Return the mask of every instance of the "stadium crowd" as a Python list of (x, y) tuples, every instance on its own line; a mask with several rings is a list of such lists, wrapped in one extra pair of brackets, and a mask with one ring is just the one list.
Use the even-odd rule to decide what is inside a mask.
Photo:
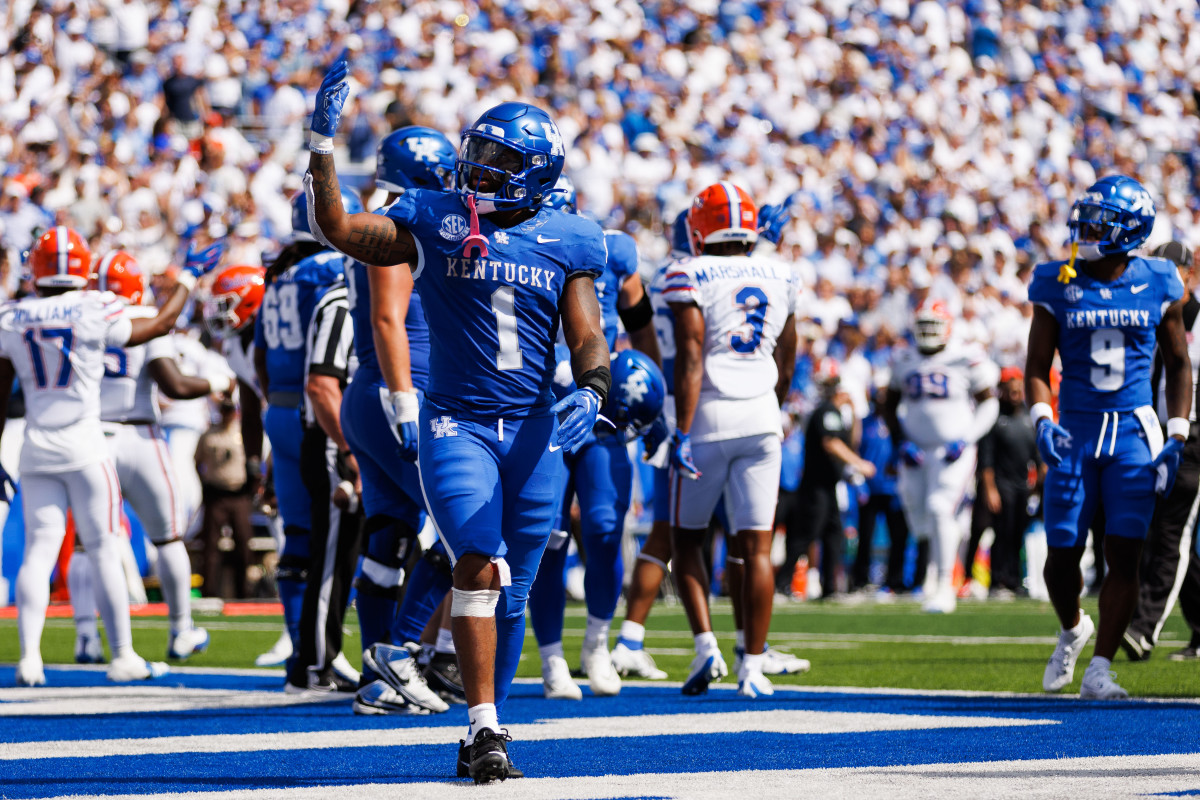
[[(226, 264), (267, 264), (291, 233), (291, 204), (308, 161), (305, 133), (324, 68), (342, 51), (349, 53), (351, 94), (337, 157), (343, 173), (373, 209), (384, 194), (373, 185), (373, 153), (384, 133), (414, 123), (454, 135), (490, 105), (529, 98), (550, 108), (560, 128), (581, 211), (636, 238), (646, 278), (668, 254), (670, 224), (701, 188), (732, 179), (760, 203), (784, 204), (792, 213), (777, 246), (811, 290), (805, 300), (794, 389), (786, 409), (795, 443), (835, 372), (859, 421), (869, 416), (894, 346), (910, 333), (913, 311), (925, 300), (941, 300), (961, 341), (980, 345), (1001, 369), (1023, 365), (1032, 308), (1025, 293), (1034, 264), (1063, 255), (1069, 203), (1100, 176), (1118, 171), (1139, 181), (1154, 194), (1159, 220), (1147, 247), (1175, 240), (1200, 248), (1200, 13), (1190, 0), (1119, 0), (802, 2), (797, 0), (439, 2), (270, 0), (175, 2), (136, 0), (10, 2), (4, 16), (9, 45), (0, 58), (0, 157), (5, 165), (0, 203), (0, 296), (26, 294), (21, 260), (40, 230), (62, 223), (81, 232), (96, 253), (125, 248), (152, 274), (175, 270), (196, 232), (227, 241)], [(795, 491), (799, 464), (794, 463), (783, 489)]]

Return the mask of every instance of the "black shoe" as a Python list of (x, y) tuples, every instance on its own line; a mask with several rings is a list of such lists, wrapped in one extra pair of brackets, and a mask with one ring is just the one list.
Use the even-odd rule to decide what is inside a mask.
[(1147, 661), (1151, 657), (1154, 647), (1144, 636), (1132, 633), (1127, 630), (1123, 635), (1120, 645), (1131, 662)]
[(461, 704), (467, 702), (461, 676), (455, 654), (449, 653), (439, 653), (434, 655), (432, 659), (422, 674), (429, 687), (448, 703)]
[(1169, 655), (1169, 660), (1174, 661), (1191, 661), (1200, 660), (1200, 647), (1190, 645), (1189, 647), (1173, 652)]
[(311, 691), (330, 693), (336, 692), (353, 694), (357, 692), (357, 684), (348, 681), (331, 668), (321, 670), (310, 669), (308, 675), (307, 688)]
[(470, 749), (469, 775), (477, 785), (499, 780), (504, 781), (508, 776), (507, 742), (512, 740), (506, 731), (497, 733), (488, 728), (483, 728), (476, 735)]
[[(460, 778), (464, 778), (469, 777), (469, 767), (470, 751), (465, 740), (460, 740), (456, 769), (456, 775)], [(514, 765), (509, 756), (507, 764), (509, 779), (525, 778), (525, 773)]]

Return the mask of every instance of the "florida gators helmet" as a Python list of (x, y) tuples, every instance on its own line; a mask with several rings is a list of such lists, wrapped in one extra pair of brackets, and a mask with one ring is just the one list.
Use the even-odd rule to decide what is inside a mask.
[(91, 253), (83, 237), (76, 231), (65, 226), (55, 226), (45, 231), (38, 239), (29, 253), (28, 263), (35, 287), (44, 288), (82, 289), (87, 287), (91, 276)]
[(455, 178), (456, 150), (447, 137), (439, 131), (423, 126), (406, 126), (390, 133), (381, 140), (377, 148), (376, 175), (376, 185), (388, 192), (398, 193), (410, 188), (444, 191), (453, 189)]
[[(303, 241), (317, 241), (312, 233), (308, 218), (308, 200), (305, 192), (301, 190), (291, 199), (292, 211), (292, 242)], [(342, 204), (347, 214), (354, 214), (363, 212), (364, 208), (358, 196), (343, 187), (341, 191)]]
[(919, 351), (925, 354), (931, 354), (939, 351), (947, 345), (950, 339), (953, 318), (943, 301), (937, 300), (924, 302), (916, 312), (915, 317), (913, 335)]
[(116, 250), (108, 253), (102, 258), (97, 266), (92, 285), (94, 289), (101, 291), (110, 291), (125, 299), (132, 305), (141, 305), (145, 299), (146, 287), (146, 277), (134, 258), (126, 251)]
[(700, 255), (706, 245), (727, 242), (744, 243), (749, 246), (755, 244), (758, 238), (758, 221), (757, 208), (746, 191), (727, 181), (723, 181), (705, 188), (696, 196), (689, 210), (687, 218), (692, 254)]
[(463, 132), (457, 165), (457, 189), (463, 197), (474, 196), (478, 213), (537, 207), (557, 183), (565, 162), (565, 146), (558, 128), (549, 115), (538, 107), (522, 102), (505, 102), (487, 111)]
[(666, 391), (664, 375), (657, 364), (648, 356), (637, 350), (627, 349), (618, 353), (611, 361), (612, 385), (603, 414), (620, 428), (632, 428), (636, 435), (642, 435), (661, 414)]
[(552, 189), (544, 198), (543, 205), (570, 213), (577, 212), (577, 194), (575, 186), (569, 177), (564, 172), (559, 178)]
[(265, 286), (265, 268), (260, 266), (234, 265), (225, 268), (217, 276), (203, 305), (203, 316), (205, 324), (214, 337), (225, 338), (241, 330), (253, 320), (263, 301)]
[(1111, 255), (1130, 252), (1143, 244), (1149, 236), (1154, 226), (1156, 212), (1151, 194), (1137, 181), (1122, 175), (1104, 177), (1090, 186), (1073, 204), (1068, 220), (1071, 242), (1078, 247), (1078, 256), (1086, 260), (1092, 260)]

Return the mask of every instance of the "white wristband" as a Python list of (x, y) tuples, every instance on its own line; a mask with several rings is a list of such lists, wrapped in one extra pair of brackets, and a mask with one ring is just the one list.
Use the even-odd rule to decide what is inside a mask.
[(1182, 437), (1185, 441), (1188, 437), (1190, 432), (1190, 422), (1187, 418), (1173, 417), (1168, 420), (1166, 427), (1167, 437), (1176, 436)]
[(1053, 422), (1053, 410), (1049, 404), (1042, 402), (1033, 404), (1030, 410), (1030, 414), (1035, 430), (1042, 419), (1049, 419)]
[(232, 381), (229, 376), (221, 373), (217, 373), (207, 377), (210, 387), (210, 393), (215, 394), (221, 394), (229, 391), (232, 385)]
[(197, 278), (195, 274), (190, 271), (185, 270), (180, 272), (176, 279), (177, 283), (185, 287), (189, 292), (193, 291), (197, 282)]
[(391, 393), (390, 399), (398, 421), (403, 422), (416, 422), (419, 417), (419, 408), (418, 395), (416, 391), (399, 391)]
[(323, 135), (314, 131), (310, 131), (309, 144), (310, 151), (320, 154), (332, 154), (334, 150), (334, 141), (333, 137)]

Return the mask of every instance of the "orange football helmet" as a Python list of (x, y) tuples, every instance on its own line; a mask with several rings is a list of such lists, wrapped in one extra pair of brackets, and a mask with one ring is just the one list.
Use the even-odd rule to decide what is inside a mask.
[(728, 181), (723, 181), (705, 188), (695, 198), (688, 213), (689, 238), (693, 254), (700, 255), (705, 245), (723, 242), (737, 242), (753, 245), (757, 240), (758, 216), (757, 207), (746, 191)]
[(253, 320), (262, 303), (265, 289), (265, 268), (260, 266), (234, 265), (226, 268), (218, 274), (203, 305), (203, 315), (205, 323), (212, 335), (219, 338), (227, 337), (241, 330)]
[(924, 302), (915, 314), (914, 336), (918, 349), (924, 353), (932, 353), (942, 349), (947, 345), (950, 339), (953, 318), (943, 301), (938, 300)]
[(110, 291), (124, 298), (132, 305), (141, 305), (145, 297), (146, 289), (146, 278), (136, 261), (128, 252), (118, 250), (107, 253), (98, 264), (92, 288), (102, 291)]
[(87, 287), (91, 276), (91, 254), (83, 237), (76, 231), (65, 226), (56, 226), (45, 231), (31, 249), (28, 259), (28, 263), (35, 287), (50, 288), (82, 289)]

